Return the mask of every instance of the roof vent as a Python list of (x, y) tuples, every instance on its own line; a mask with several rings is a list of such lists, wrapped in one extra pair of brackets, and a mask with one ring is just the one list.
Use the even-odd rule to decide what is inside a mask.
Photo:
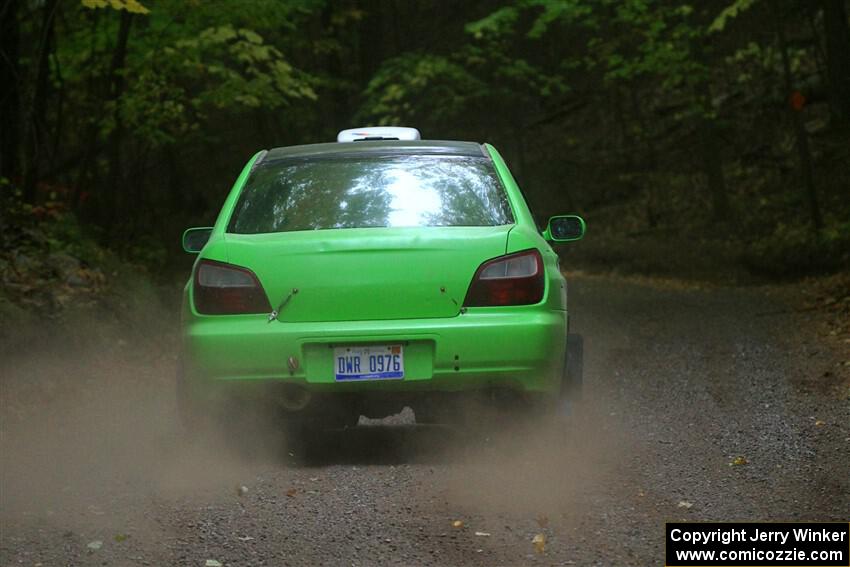
[(421, 140), (420, 132), (416, 128), (402, 127), (367, 127), (365, 128), (346, 129), (339, 132), (337, 138), (337, 142), (343, 143), (348, 142), (378, 140)]

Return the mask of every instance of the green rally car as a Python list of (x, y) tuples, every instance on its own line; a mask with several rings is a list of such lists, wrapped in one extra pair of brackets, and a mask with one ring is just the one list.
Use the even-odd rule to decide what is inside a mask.
[(337, 142), (279, 148), (259, 152), (247, 163), (226, 199), (213, 228), (189, 228), (182, 237), (185, 251), (199, 254), (185, 289), (182, 311), (182, 353), (178, 379), (178, 401), (182, 419), (189, 424), (199, 416), (268, 409), (292, 421), (336, 428), (356, 424), (359, 416), (382, 417), (412, 406), (418, 422), (463, 422), (468, 405), (457, 402), (475, 399), (504, 408), (547, 407), (575, 395), (581, 380), (581, 339), (568, 333), (567, 293), (558, 258), (548, 243), (577, 240), (584, 235), (584, 220), (572, 215), (553, 217), (544, 231), (539, 231), (521, 192), (499, 153), (490, 144), (420, 140), (418, 131), (410, 128), (368, 128), (341, 131)]

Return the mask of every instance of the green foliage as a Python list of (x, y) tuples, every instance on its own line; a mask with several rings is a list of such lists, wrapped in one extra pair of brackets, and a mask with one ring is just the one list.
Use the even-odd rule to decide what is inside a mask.
[(68, 36), (58, 43), (57, 58), (62, 61), (62, 84), (71, 95), (70, 103), (80, 108), (90, 107), (91, 111), (82, 115), (87, 123), (96, 127), (100, 136), (107, 137), (113, 130), (118, 116), (139, 140), (156, 147), (184, 141), (189, 137), (204, 138), (213, 115), (237, 115), (249, 109), (277, 109), (298, 100), (316, 100), (316, 78), (294, 66), (281, 48), (280, 34), (293, 32), (298, 20), (309, 14), (309, 2), (282, 5), (270, 0), (255, 0), (241, 4), (237, 13), (218, 3), (188, 3), (176, 0), (159, 2), (149, 11), (133, 0), (96, 0), (83, 3), (87, 8), (108, 7), (147, 15), (145, 22), (132, 24), (125, 64), (119, 71), (125, 85), (119, 98), (102, 102), (92, 98), (92, 88), (109, 78), (110, 54), (118, 32), (118, 18), (107, 12), (93, 19), (85, 9), (73, 14)]
[(755, 241), (744, 254), (744, 261), (750, 269), (758, 273), (774, 277), (785, 277), (850, 269), (850, 222), (828, 226), (822, 233), (815, 233), (807, 223), (799, 223), (795, 224), (780, 222), (770, 236)]
[(476, 123), (479, 130), (500, 131), (514, 130), (516, 124), (511, 118), (513, 108), (532, 105), (567, 90), (560, 76), (547, 76), (523, 58), (511, 58), (491, 44), (487, 46), (471, 45), (451, 56), (438, 56), (419, 53), (408, 53), (386, 61), (368, 84), (357, 120), (363, 122), (385, 125), (410, 123), (415, 124), (427, 123), (441, 131), (450, 133), (460, 125), (467, 128)]
[(709, 32), (720, 32), (724, 30), (729, 20), (736, 18), (742, 13), (749, 9), (759, 1), (757, 0), (736, 0), (723, 10), (712, 22), (708, 29)]
[[(426, 123), (448, 135), (459, 127), (498, 134), (514, 135), (523, 122), (534, 117), (534, 110), (570, 92), (562, 74), (547, 73), (529, 60), (511, 55), (505, 50), (506, 44), (497, 36), (485, 36), (478, 42), (465, 46), (449, 56), (412, 52), (387, 60), (375, 74), (365, 90), (357, 121), (381, 124)], [(514, 117), (518, 108), (526, 108), (529, 116), (518, 120)]]
[(486, 86), (466, 71), (461, 65), (447, 57), (417, 53), (407, 53), (385, 62), (366, 87), (360, 119), (380, 125), (389, 125), (420, 122), (425, 119), (436, 124), (448, 125), (457, 120), (470, 106), (473, 99), (480, 97)]
[[(736, 257), (746, 241), (750, 267), (778, 273), (784, 269), (757, 266), (807, 266), (805, 257), (840, 258), (849, 214), (846, 193), (847, 134), (834, 128), (826, 100), (832, 86), (823, 73), (830, 60), (824, 15), (818, 3), (790, 0), (771, 3), (758, 0), (527, 0), (461, 3), (381, 2), (330, 2), (326, 0), (243, 0), (237, 3), (176, 0), (85, 0), (59, 3), (49, 51), (44, 115), (34, 116), (45, 2), (17, 3), (20, 27), (19, 142), (15, 175), (25, 176), (33, 164), (37, 176), (32, 204), (22, 202), (17, 188), (5, 183), (2, 217), (19, 219), (51, 253), (65, 252), (95, 263), (97, 251), (82, 243), (95, 234), (106, 240), (118, 229), (134, 235), (120, 253), (144, 264), (161, 265), (180, 228), (192, 223), (209, 224), (235, 171), (259, 148), (331, 140), (338, 129), (365, 124), (399, 124), (419, 127), (426, 137), (493, 141), (505, 155), (539, 213), (586, 212), (621, 205), (627, 213), (603, 219), (621, 232), (581, 244), (586, 251), (604, 241), (597, 258), (660, 268), (682, 236), (708, 232), (695, 248), (707, 267), (721, 257)], [(794, 135), (775, 28), (784, 21), (793, 84), (807, 99), (801, 114), (810, 138), (818, 194), (833, 218), (818, 238), (797, 227), (774, 227), (803, 208)], [(713, 237), (712, 189), (725, 183), (741, 234), (735, 246)], [(26, 231), (4, 231), (8, 247), (30, 246)], [(634, 235), (663, 244), (639, 254), (628, 246)], [(119, 47), (122, 29), (127, 32), (126, 53)], [(22, 147), (34, 133), (35, 147)]]
[(466, 31), (478, 39), (482, 39), (487, 35), (501, 35), (513, 33), (518, 18), (520, 13), (520, 6), (516, 5), (501, 7), (487, 16), (479, 20), (466, 25)]
[(104, 251), (89, 235), (85, 235), (77, 218), (61, 201), (54, 198), (38, 205), (25, 202), (22, 198), (22, 190), (7, 179), (0, 177), (0, 208), (3, 212), (3, 221), (0, 225), (0, 242), (5, 255), (13, 256), (22, 254), (34, 257), (45, 256), (52, 253), (66, 253), (86, 263), (97, 264), (104, 260)]
[(109, 8), (119, 11), (123, 10), (135, 14), (148, 14), (150, 11), (137, 0), (81, 0), (81, 4), (85, 7), (90, 9)]
[(44, 234), (49, 253), (66, 253), (80, 260), (87, 265), (98, 266), (103, 264), (106, 259), (106, 252), (90, 235), (85, 233), (76, 216), (67, 212), (55, 221), (43, 223), (39, 225)]
[(534, 0), (532, 5), (538, 6), (542, 9), (534, 21), (528, 33), (530, 38), (541, 38), (553, 24), (557, 22), (575, 23), (581, 22), (586, 26), (593, 26), (595, 22), (592, 4), (578, 0), (562, 0), (558, 1), (544, 0)]
[(252, 30), (225, 25), (204, 29), (195, 37), (178, 39), (156, 51), (141, 54), (133, 65), (140, 70), (120, 102), (122, 115), (134, 131), (154, 145), (173, 143), (191, 133), (202, 133), (201, 128), (213, 110), (235, 112), (242, 108), (256, 108), (273, 109), (288, 105), (294, 99), (315, 100), (314, 80), (288, 63), (279, 49), (266, 43), (263, 36)]
[[(678, 117), (712, 117), (714, 113), (701, 93), (711, 81), (711, 70), (703, 52), (708, 49), (705, 43), (707, 33), (705, 27), (699, 20), (692, 5), (686, 3), (672, 4), (658, 0), (604, 0), (594, 5), (576, 0), (526, 0), (496, 10), (488, 16), (468, 25), (466, 30), (479, 40), (514, 35), (522, 14), (527, 11), (532, 17), (526, 36), (532, 39), (542, 39), (548, 34), (563, 34), (565, 28), (585, 34), (587, 38), (585, 49), (576, 54), (588, 71), (600, 71), (604, 80), (612, 87), (619, 85), (633, 86), (638, 80), (657, 85), (658, 95), (668, 97), (671, 93), (688, 104), (687, 112), (679, 113)], [(551, 76), (551, 69), (537, 69), (538, 74)], [(555, 71), (580, 71), (574, 67)], [(567, 84), (570, 80), (562, 75), (561, 82)]]
[(487, 16), (466, 25), (466, 31), (478, 39), (495, 36), (507, 35), (515, 33), (518, 21), (523, 12), (530, 11), (534, 13), (533, 23), (526, 33), (529, 38), (540, 38), (547, 32), (552, 25), (561, 22), (575, 23), (580, 22), (587, 24), (594, 22), (594, 10), (590, 3), (577, 0), (521, 0), (498, 9)]

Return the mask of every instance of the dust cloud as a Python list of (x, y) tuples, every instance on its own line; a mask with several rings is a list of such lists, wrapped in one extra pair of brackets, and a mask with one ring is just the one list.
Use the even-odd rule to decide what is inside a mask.
[(299, 467), (346, 468), (350, 465), (398, 465), (440, 467), (439, 486), (410, 486), (413, 497), (426, 498), (425, 492), (441, 492), (456, 508), (483, 515), (503, 514), (548, 517), (579, 507), (586, 494), (604, 489), (610, 472), (616, 468), (623, 448), (606, 409), (585, 404), (579, 414), (559, 419), (511, 419), (503, 415), (482, 428), (458, 431), (439, 426), (412, 427), (412, 411), (381, 421), (361, 419), (361, 427), (328, 435), (304, 463), (294, 463), (280, 431), (273, 428), (249, 432), (253, 453), (221, 436), (188, 442), (177, 419), (174, 382), (176, 362), (177, 324), (163, 313), (132, 329), (109, 319), (87, 316), (42, 333), (38, 341), (29, 340), (0, 358), (0, 521), (5, 526), (27, 522), (77, 534), (119, 529), (133, 533), (137, 541), (157, 541), (170, 536), (157, 518), (157, 509), (198, 508), (211, 501), (231, 500), (242, 484), (250, 484), (262, 471), (275, 470), (277, 481)]
[[(562, 520), (580, 519), (585, 511), (584, 503), (598, 493), (613, 490), (617, 470), (626, 465), (624, 457), (632, 450), (621, 432), (610, 407), (598, 407), (586, 400), (569, 415), (548, 416), (520, 419), (504, 416), (485, 434), (465, 439), (463, 444), (454, 449), (456, 465), (449, 476), (446, 489), (448, 500), (472, 515), (486, 516), (525, 517)], [(572, 517), (565, 517), (565, 511), (571, 512)]]
[(231, 494), (250, 475), (250, 463), (216, 436), (198, 440), (187, 440), (177, 418), (175, 397), (176, 325), (163, 313), (159, 325), (148, 321), (135, 328), (88, 312), (70, 323), (47, 323), (40, 331), (26, 330), (31, 339), (2, 354), (0, 365), (0, 521), (4, 526), (27, 520), (60, 526), (67, 530), (82, 530), (90, 524), (143, 526), (148, 520), (136, 509), (140, 501), (149, 503), (179, 499), (188, 503), (208, 499), (211, 493)]

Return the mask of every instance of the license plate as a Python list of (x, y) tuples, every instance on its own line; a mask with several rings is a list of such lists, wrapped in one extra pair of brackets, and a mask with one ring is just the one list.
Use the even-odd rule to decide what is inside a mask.
[(366, 346), (334, 347), (334, 364), (335, 380), (340, 381), (375, 380), (404, 379), (403, 345), (373, 345)]

